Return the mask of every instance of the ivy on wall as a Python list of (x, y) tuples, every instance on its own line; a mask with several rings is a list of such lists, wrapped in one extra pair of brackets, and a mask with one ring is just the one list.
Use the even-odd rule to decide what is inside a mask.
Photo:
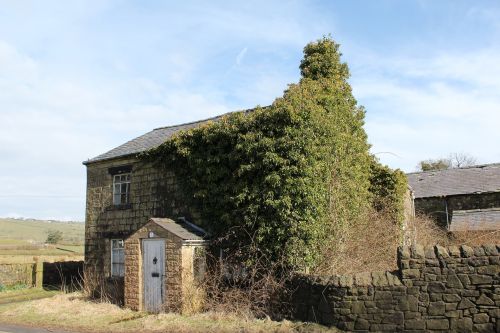
[(263, 252), (272, 257), (283, 256), (288, 264), (298, 268), (312, 267), (319, 261), (319, 248), (327, 242), (334, 241), (364, 209), (372, 205), (376, 196), (385, 195), (384, 182), (391, 183), (392, 175), (389, 171), (382, 177), (373, 169), (376, 162), (369, 152), (369, 146), (364, 128), (364, 109), (357, 104), (348, 82), (349, 72), (347, 65), (340, 61), (339, 45), (330, 38), (325, 37), (304, 47), (304, 57), (300, 66), (302, 77), (299, 83), (289, 85), (288, 89), (268, 107), (258, 107), (248, 112), (236, 112), (181, 133), (158, 147), (143, 154), (142, 158), (154, 162), (157, 167), (176, 172), (187, 200), (199, 210), (204, 227), (215, 236), (224, 235), (230, 228), (240, 230), (240, 237), (252, 242)]

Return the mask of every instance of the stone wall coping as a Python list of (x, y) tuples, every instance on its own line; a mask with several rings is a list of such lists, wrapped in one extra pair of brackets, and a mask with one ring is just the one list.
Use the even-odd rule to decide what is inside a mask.
[(398, 249), (398, 258), (403, 260), (410, 259), (426, 259), (447, 258), (452, 257), (459, 258), (463, 258), (487, 256), (495, 256), (499, 255), (500, 249), (500, 244), (495, 245), (493, 244), (487, 244), (489, 245), (473, 246), (464, 245), (458, 246), (450, 246), (446, 247), (438, 245), (432, 246), (424, 246), (420, 245), (408, 246), (400, 246)]
[[(315, 285), (327, 287), (329, 286), (338, 287), (370, 287), (399, 286), (403, 285), (399, 271), (403, 268), (399, 264), (399, 270), (391, 271), (359, 272), (361, 273), (341, 275), (323, 275), (297, 274), (296, 278)], [(398, 256), (399, 260), (417, 259), (456, 258), (464, 258), (486, 256), (498, 256), (500, 252), (500, 245), (495, 245), (469, 246), (465, 245), (444, 247), (439, 245), (429, 246), (415, 245), (417, 246), (402, 246), (398, 248)]]
[(373, 272), (362, 272), (353, 274), (341, 275), (333, 275), (325, 276), (319, 275), (299, 274), (295, 275), (297, 279), (306, 281), (314, 285), (319, 285), (327, 287), (329, 286), (336, 287), (345, 287), (347, 288), (357, 286), (361, 287), (376, 286), (401, 286), (402, 284), (397, 271), (392, 272), (386, 271), (377, 271)]

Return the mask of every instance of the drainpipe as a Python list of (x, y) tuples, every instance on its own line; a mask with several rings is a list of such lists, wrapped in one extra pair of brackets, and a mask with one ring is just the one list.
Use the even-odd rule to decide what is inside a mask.
[(447, 231), (449, 231), (450, 226), (449, 219), (449, 215), (447, 202), (446, 198), (444, 198), (445, 208), (446, 215)]

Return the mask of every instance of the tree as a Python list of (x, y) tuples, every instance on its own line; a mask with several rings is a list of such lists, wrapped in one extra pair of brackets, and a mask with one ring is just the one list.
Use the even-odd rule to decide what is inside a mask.
[(451, 162), (453, 168), (469, 167), (477, 164), (477, 159), (473, 156), (469, 154), (462, 152), (458, 152), (460, 153), (454, 153), (450, 154), (449, 159)]
[(477, 164), (477, 159), (471, 155), (467, 153), (460, 152), (458, 153), (456, 152), (451, 154), (446, 158), (430, 159), (419, 162), (417, 168), (422, 171), (441, 170), (456, 168), (468, 167)]
[(438, 159), (430, 159), (419, 162), (418, 168), (422, 171), (441, 170), (443, 170), (451, 168), (452, 164), (450, 159), (442, 158)]
[(48, 233), (47, 240), (46, 238), (46, 243), (51, 244), (56, 244), (62, 240), (63, 233), (61, 231), (57, 230), (49, 230)]

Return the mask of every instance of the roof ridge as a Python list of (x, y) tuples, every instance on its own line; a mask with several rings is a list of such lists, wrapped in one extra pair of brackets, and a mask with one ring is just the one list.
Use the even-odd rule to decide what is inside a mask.
[(454, 210), (453, 212), (454, 214), (458, 213), (469, 212), (485, 212), (496, 211), (500, 211), (500, 207), (489, 207), (491, 208), (486, 208), (470, 209), (466, 209)]
[(496, 165), (500, 166), (500, 162), (496, 162), (494, 163), (480, 164), (476, 165), (463, 167), (457, 168), (452, 168), (444, 169), (434, 170), (418, 171), (405, 173), (408, 175), (417, 174), (421, 174), (435, 172), (444, 172), (452, 170), (462, 170), (466, 169), (483, 168)]
[(259, 105), (255, 106), (257, 107), (240, 110), (232, 111), (231, 111), (215, 116), (208, 118), (200, 120), (193, 121), (179, 124), (154, 128), (153, 131), (155, 130), (166, 129), (185, 126), (200, 123), (206, 122), (212, 120), (218, 119), (231, 114), (242, 113), (246, 113), (251, 112), (259, 108), (265, 109), (269, 107), (270, 106), (266, 106), (262, 107)]

